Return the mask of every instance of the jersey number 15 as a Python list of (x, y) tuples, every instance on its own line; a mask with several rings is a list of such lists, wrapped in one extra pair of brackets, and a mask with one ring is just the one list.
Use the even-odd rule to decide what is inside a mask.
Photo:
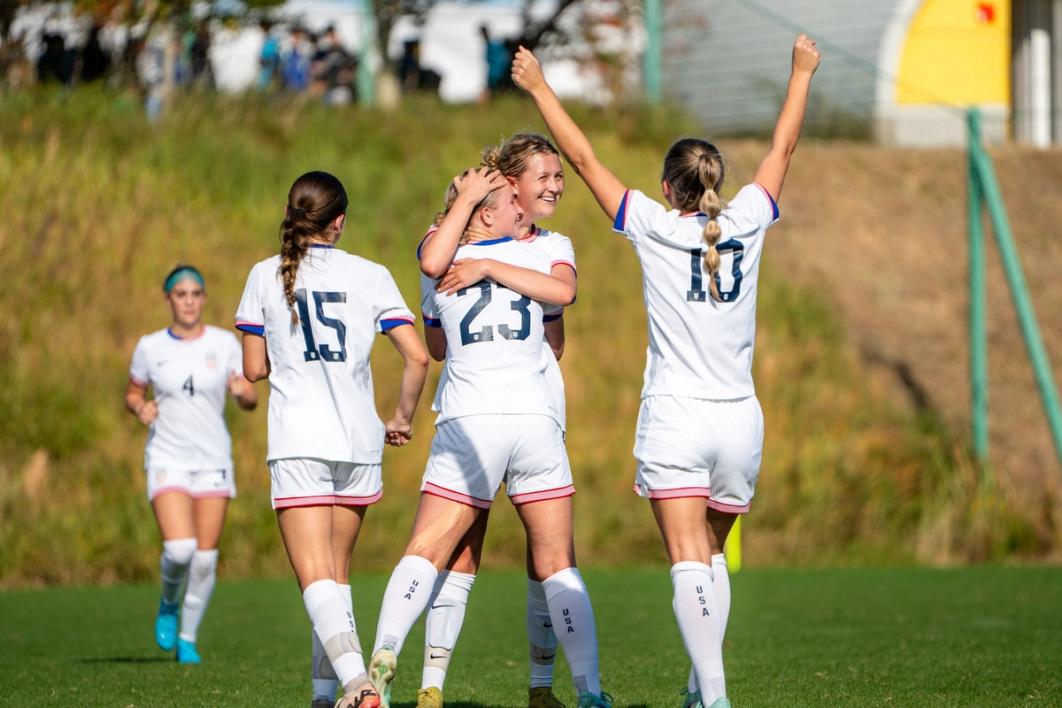
[(312, 291), (317, 321), (326, 327), (335, 330), (338, 340), (338, 350), (334, 350), (327, 344), (316, 344), (307, 301), (307, 291), (301, 287), (294, 292), (301, 327), (306, 348), (303, 353), (305, 361), (342, 362), (346, 360), (346, 327), (342, 320), (326, 316), (323, 307), (325, 303), (346, 303), (347, 292)]

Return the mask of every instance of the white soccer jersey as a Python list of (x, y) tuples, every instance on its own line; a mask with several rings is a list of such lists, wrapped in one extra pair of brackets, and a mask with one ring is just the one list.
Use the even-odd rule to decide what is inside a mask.
[[(487, 279), (450, 295), (441, 295), (434, 290), (436, 281), (422, 277), (422, 307), (426, 326), (443, 327), (447, 342), (446, 359), (433, 406), (439, 414), (436, 424), (462, 416), (485, 414), (542, 414), (560, 422), (554, 394), (550, 391), (545, 379), (543, 309), (540, 303)], [(460, 246), (454, 259), (492, 258), (512, 265), (549, 273), (549, 260), (542, 251), (524, 246), (506, 237)]]
[(385, 429), (376, 411), (369, 357), (376, 334), (415, 321), (389, 272), (383, 266), (333, 247), (312, 245), (299, 267), (295, 285), (299, 323), (293, 326), (279, 273), (280, 255), (261, 261), (252, 268), (236, 316), (236, 328), (265, 337), (270, 367), (270, 393), (268, 421), (268, 460), (309, 456), (330, 461), (376, 464), (381, 461)]
[(159, 414), (150, 426), (145, 451), (145, 468), (176, 470), (232, 470), (231, 441), (223, 416), (228, 377), (234, 374), (242, 375), (242, 353), (237, 339), (231, 332), (212, 326), (205, 326), (200, 336), (187, 339), (179, 338), (167, 328), (142, 337), (135, 348), (130, 369), (130, 380), (141, 386), (152, 386)]
[[(550, 269), (557, 265), (566, 265), (576, 270), (575, 255), (571, 240), (562, 234), (534, 226), (528, 236), (516, 242), (531, 247), (540, 251), (548, 258)], [(548, 344), (542, 348), (542, 361), (548, 387), (554, 398), (554, 403), (561, 429), (566, 431), (566, 401), (563, 377), (557, 360)], [(564, 308), (559, 306), (543, 304), (544, 322), (554, 321), (562, 317)], [(425, 287), (434, 287), (434, 281), (422, 275), (421, 279), (422, 293)], [(436, 232), (438, 226), (432, 226), (427, 231), (421, 245)], [(418, 247), (418, 259), (421, 254)]]
[(637, 190), (627, 190), (616, 216), (614, 229), (631, 240), (642, 264), (644, 298), (648, 315), (649, 344), (642, 397), (660, 394), (722, 400), (750, 397), (755, 393), (751, 373), (755, 332), (756, 296), (759, 263), (766, 229), (778, 220), (777, 205), (764, 188), (752, 183), (742, 188), (716, 219), (723, 231), (717, 247), (723, 262), (715, 278), (722, 302), (712, 299), (703, 266), (702, 232), (707, 218), (704, 214), (681, 215), (678, 210), (669, 210)]

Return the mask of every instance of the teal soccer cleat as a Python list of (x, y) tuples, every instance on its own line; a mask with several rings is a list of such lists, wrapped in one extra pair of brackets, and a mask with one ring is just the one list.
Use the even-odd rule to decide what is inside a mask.
[(731, 708), (731, 704), (727, 697), (720, 697), (713, 702), (708, 708)]
[(178, 639), (176, 647), (176, 657), (179, 664), (197, 665), (201, 663), (201, 659), (197, 651), (195, 643), (187, 641), (182, 639)]
[(158, 647), (165, 651), (171, 651), (175, 648), (177, 640), (178, 616), (179, 605), (167, 603), (161, 600), (155, 624), (155, 637)]
[(689, 692), (687, 688), (682, 691), (685, 695), (683, 704), (683, 708), (704, 708), (701, 698), (701, 691)]
[(607, 693), (603, 692), (599, 695), (587, 692), (583, 692), (579, 694), (577, 708), (612, 708), (614, 701), (612, 697)]

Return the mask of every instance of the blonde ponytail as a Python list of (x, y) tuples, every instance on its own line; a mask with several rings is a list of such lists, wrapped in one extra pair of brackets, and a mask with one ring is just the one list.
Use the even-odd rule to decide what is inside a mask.
[(704, 256), (704, 262), (712, 298), (716, 301), (721, 301), (715, 276), (721, 265), (721, 257), (717, 249), (717, 245), (722, 235), (722, 230), (717, 220), (722, 208), (721, 201), (714, 187), (720, 181), (721, 163), (713, 158), (707, 153), (701, 153), (698, 160), (698, 172), (704, 191), (699, 201), (699, 210), (708, 216), (701, 238), (707, 246)]

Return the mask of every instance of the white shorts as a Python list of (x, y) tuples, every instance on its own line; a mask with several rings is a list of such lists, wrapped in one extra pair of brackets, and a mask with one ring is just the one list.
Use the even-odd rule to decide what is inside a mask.
[(314, 458), (285, 458), (269, 461), (272, 505), (274, 509), (320, 505), (365, 506), (375, 503), (382, 497), (382, 469), (380, 464), (363, 464), (333, 461)]
[(542, 415), (474, 415), (452, 419), (437, 425), (421, 488), (422, 492), (481, 508), (489, 508), (501, 484), (505, 483), (508, 496), (514, 505), (569, 496), (575, 492), (561, 428), (553, 418)]
[(158, 467), (146, 469), (147, 483), (147, 495), (149, 502), (161, 493), (174, 491), (181, 492), (195, 498), (203, 498), (218, 497), (231, 498), (236, 496), (236, 491), (234, 475), (232, 469), (184, 470), (175, 470)]
[(635, 492), (649, 498), (705, 497), (710, 508), (729, 513), (743, 513), (749, 510), (761, 464), (764, 429), (762, 410), (755, 396), (734, 400), (710, 400), (660, 395), (643, 398), (639, 415), (634, 453), (638, 461)]

